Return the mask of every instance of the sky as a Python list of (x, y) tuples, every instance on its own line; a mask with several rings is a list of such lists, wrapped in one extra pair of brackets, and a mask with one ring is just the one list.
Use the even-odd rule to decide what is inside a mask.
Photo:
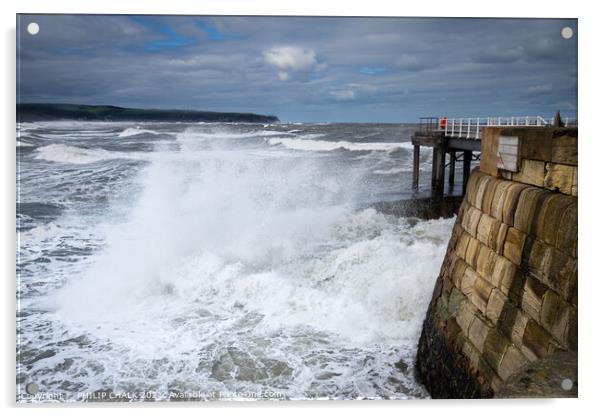
[[(36, 102), (115, 105), (126, 107), (248, 112), (278, 116), (284, 122), (414, 122), (420, 117), (553, 116), (558, 109), (563, 116), (575, 117), (577, 113), (577, 19), (520, 19), (279, 17), (107, 15), (19, 15), (17, 25), (17, 102)], [(30, 35), (26, 27), (32, 22), (39, 24), (39, 33)], [(574, 32), (570, 40), (560, 35), (567, 26)]]

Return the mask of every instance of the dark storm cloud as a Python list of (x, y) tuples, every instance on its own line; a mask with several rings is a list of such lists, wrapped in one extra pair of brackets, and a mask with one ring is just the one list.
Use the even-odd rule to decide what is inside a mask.
[[(244, 111), (275, 114), (284, 120), (410, 121), (424, 115), (473, 116), (504, 115), (552, 115), (557, 109), (572, 117), (577, 110), (577, 20), (530, 19), (320, 18), (217, 17), (203, 16), (115, 16), (21, 15), (19, 21), (18, 87), (20, 100), (24, 102), (67, 102), (161, 108), (187, 108), (220, 111)], [(35, 36), (27, 35), (26, 26), (31, 20), (40, 24), (40, 33)], [(562, 39), (560, 30), (569, 25), (576, 34), (571, 40)]]

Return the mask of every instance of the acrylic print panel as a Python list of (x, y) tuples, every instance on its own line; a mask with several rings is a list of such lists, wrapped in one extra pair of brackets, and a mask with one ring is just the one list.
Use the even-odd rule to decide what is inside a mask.
[[(577, 23), (576, 19), (495, 19), (93, 15), (24, 15), (17, 15), (17, 402), (340, 399), (395, 399), (457, 397), (576, 396)], [(518, 137), (516, 172), (497, 170), (498, 135)]]

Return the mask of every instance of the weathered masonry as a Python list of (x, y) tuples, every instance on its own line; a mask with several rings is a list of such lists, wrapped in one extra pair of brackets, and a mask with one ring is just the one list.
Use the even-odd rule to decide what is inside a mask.
[(577, 129), (542, 127), (488, 127), (483, 129), (480, 167), (471, 174), (430, 304), (419, 343), (416, 367), (417, 375), (434, 398), (511, 397), (577, 395), (577, 219), (578, 197), (577, 174)]

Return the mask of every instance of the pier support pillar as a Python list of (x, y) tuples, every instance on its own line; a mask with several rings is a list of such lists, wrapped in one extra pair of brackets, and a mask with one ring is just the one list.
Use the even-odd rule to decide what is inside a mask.
[(466, 192), (466, 188), (470, 174), (471, 163), (472, 159), (472, 151), (464, 151), (463, 160), (463, 184), (462, 191), (464, 195)]
[(449, 182), (450, 188), (453, 188), (455, 179), (455, 171), (456, 153), (455, 151), (451, 151), (450, 153), (449, 151), (450, 157), (450, 165), (449, 178)]
[(420, 146), (418, 145), (414, 145), (413, 158), (413, 174), (412, 187), (414, 190), (418, 190), (419, 186), (419, 179), (420, 157)]
[(438, 148), (433, 146), (432, 164), (431, 185), (433, 189), (434, 189), (437, 179), (437, 166), (438, 152)]
[(434, 196), (439, 197), (443, 196), (444, 189), (445, 167), (445, 161), (446, 155), (444, 147), (434, 147), (435, 151), (436, 157), (433, 162), (435, 170), (435, 180), (433, 184), (433, 190)]

